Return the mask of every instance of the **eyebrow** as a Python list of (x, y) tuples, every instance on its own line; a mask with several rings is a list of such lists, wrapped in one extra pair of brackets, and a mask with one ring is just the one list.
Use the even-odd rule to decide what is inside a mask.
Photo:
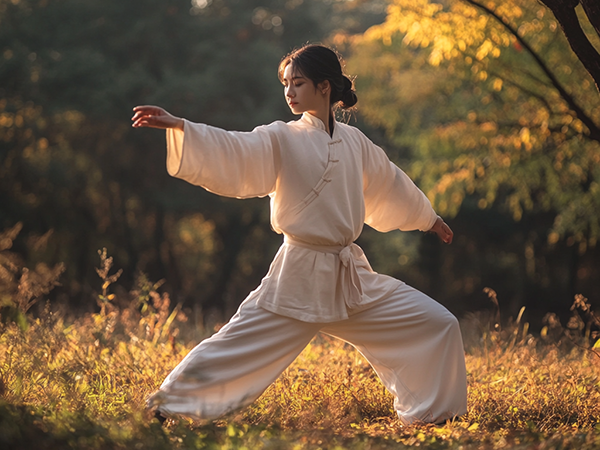
[[(291, 79), (292, 82), (296, 80), (304, 79), (305, 81), (306, 77), (302, 76), (293, 76)], [(288, 80), (284, 78), (281, 81), (282, 83)]]

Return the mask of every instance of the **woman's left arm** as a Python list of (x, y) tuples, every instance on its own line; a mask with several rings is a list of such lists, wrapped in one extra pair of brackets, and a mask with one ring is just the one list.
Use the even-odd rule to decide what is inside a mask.
[(427, 197), (401, 169), (391, 162), (383, 150), (374, 144), (361, 133), (363, 141), (363, 191), (365, 202), (365, 223), (379, 231), (385, 232), (397, 229), (405, 231), (416, 230), (427, 231), (433, 228), (438, 217)]

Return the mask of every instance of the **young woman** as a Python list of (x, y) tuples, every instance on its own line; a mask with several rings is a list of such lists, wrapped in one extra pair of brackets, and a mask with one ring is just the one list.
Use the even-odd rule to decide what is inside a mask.
[(269, 196), (271, 201), (271, 223), (274, 230), (284, 235), (283, 243), (260, 286), (246, 298), (228, 324), (194, 348), (168, 376), (158, 391), (149, 398), (148, 405), (160, 417), (180, 415), (196, 419), (211, 419), (253, 402), (288, 366), (319, 331), (351, 343), (365, 356), (395, 399), (394, 407), (403, 424), (419, 421), (439, 423), (466, 412), (466, 375), (461, 335), (456, 318), (437, 302), (401, 281), (373, 272), (362, 250), (355, 243), (365, 223), (383, 232), (397, 229), (431, 231), (450, 244), (454, 233), (434, 211), (427, 198), (385, 154), (356, 128), (334, 120), (333, 107), (351, 108), (357, 101), (350, 79), (343, 75), (337, 54), (324, 46), (308, 44), (282, 59), (278, 70), (285, 97), (293, 114), (303, 114), (299, 120), (286, 123), (278, 121), (249, 132), (232, 132), (178, 118), (155, 106), (135, 106), (132, 127), (150, 127), (167, 129), (167, 172), (219, 195), (241, 198)]

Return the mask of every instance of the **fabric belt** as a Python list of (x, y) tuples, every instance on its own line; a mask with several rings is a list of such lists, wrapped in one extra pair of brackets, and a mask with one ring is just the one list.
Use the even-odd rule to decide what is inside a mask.
[(348, 309), (355, 309), (361, 305), (363, 297), (363, 291), (356, 265), (357, 260), (364, 254), (358, 244), (352, 243), (346, 246), (340, 245), (314, 245), (285, 236), (284, 243), (293, 246), (309, 249), (318, 252), (338, 255), (343, 268), (340, 272), (340, 283), (344, 301)]

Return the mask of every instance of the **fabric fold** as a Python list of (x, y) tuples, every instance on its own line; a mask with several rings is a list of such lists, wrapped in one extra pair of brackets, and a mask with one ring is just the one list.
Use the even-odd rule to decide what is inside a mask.
[(343, 268), (340, 274), (340, 282), (342, 290), (342, 296), (347, 309), (352, 310), (359, 308), (363, 303), (363, 291), (361, 282), (357, 267), (357, 263), (363, 254), (362, 250), (355, 242), (345, 246), (336, 246), (314, 245), (299, 241), (286, 235), (285, 243), (289, 245), (303, 247), (317, 252), (334, 254), (337, 255)]

